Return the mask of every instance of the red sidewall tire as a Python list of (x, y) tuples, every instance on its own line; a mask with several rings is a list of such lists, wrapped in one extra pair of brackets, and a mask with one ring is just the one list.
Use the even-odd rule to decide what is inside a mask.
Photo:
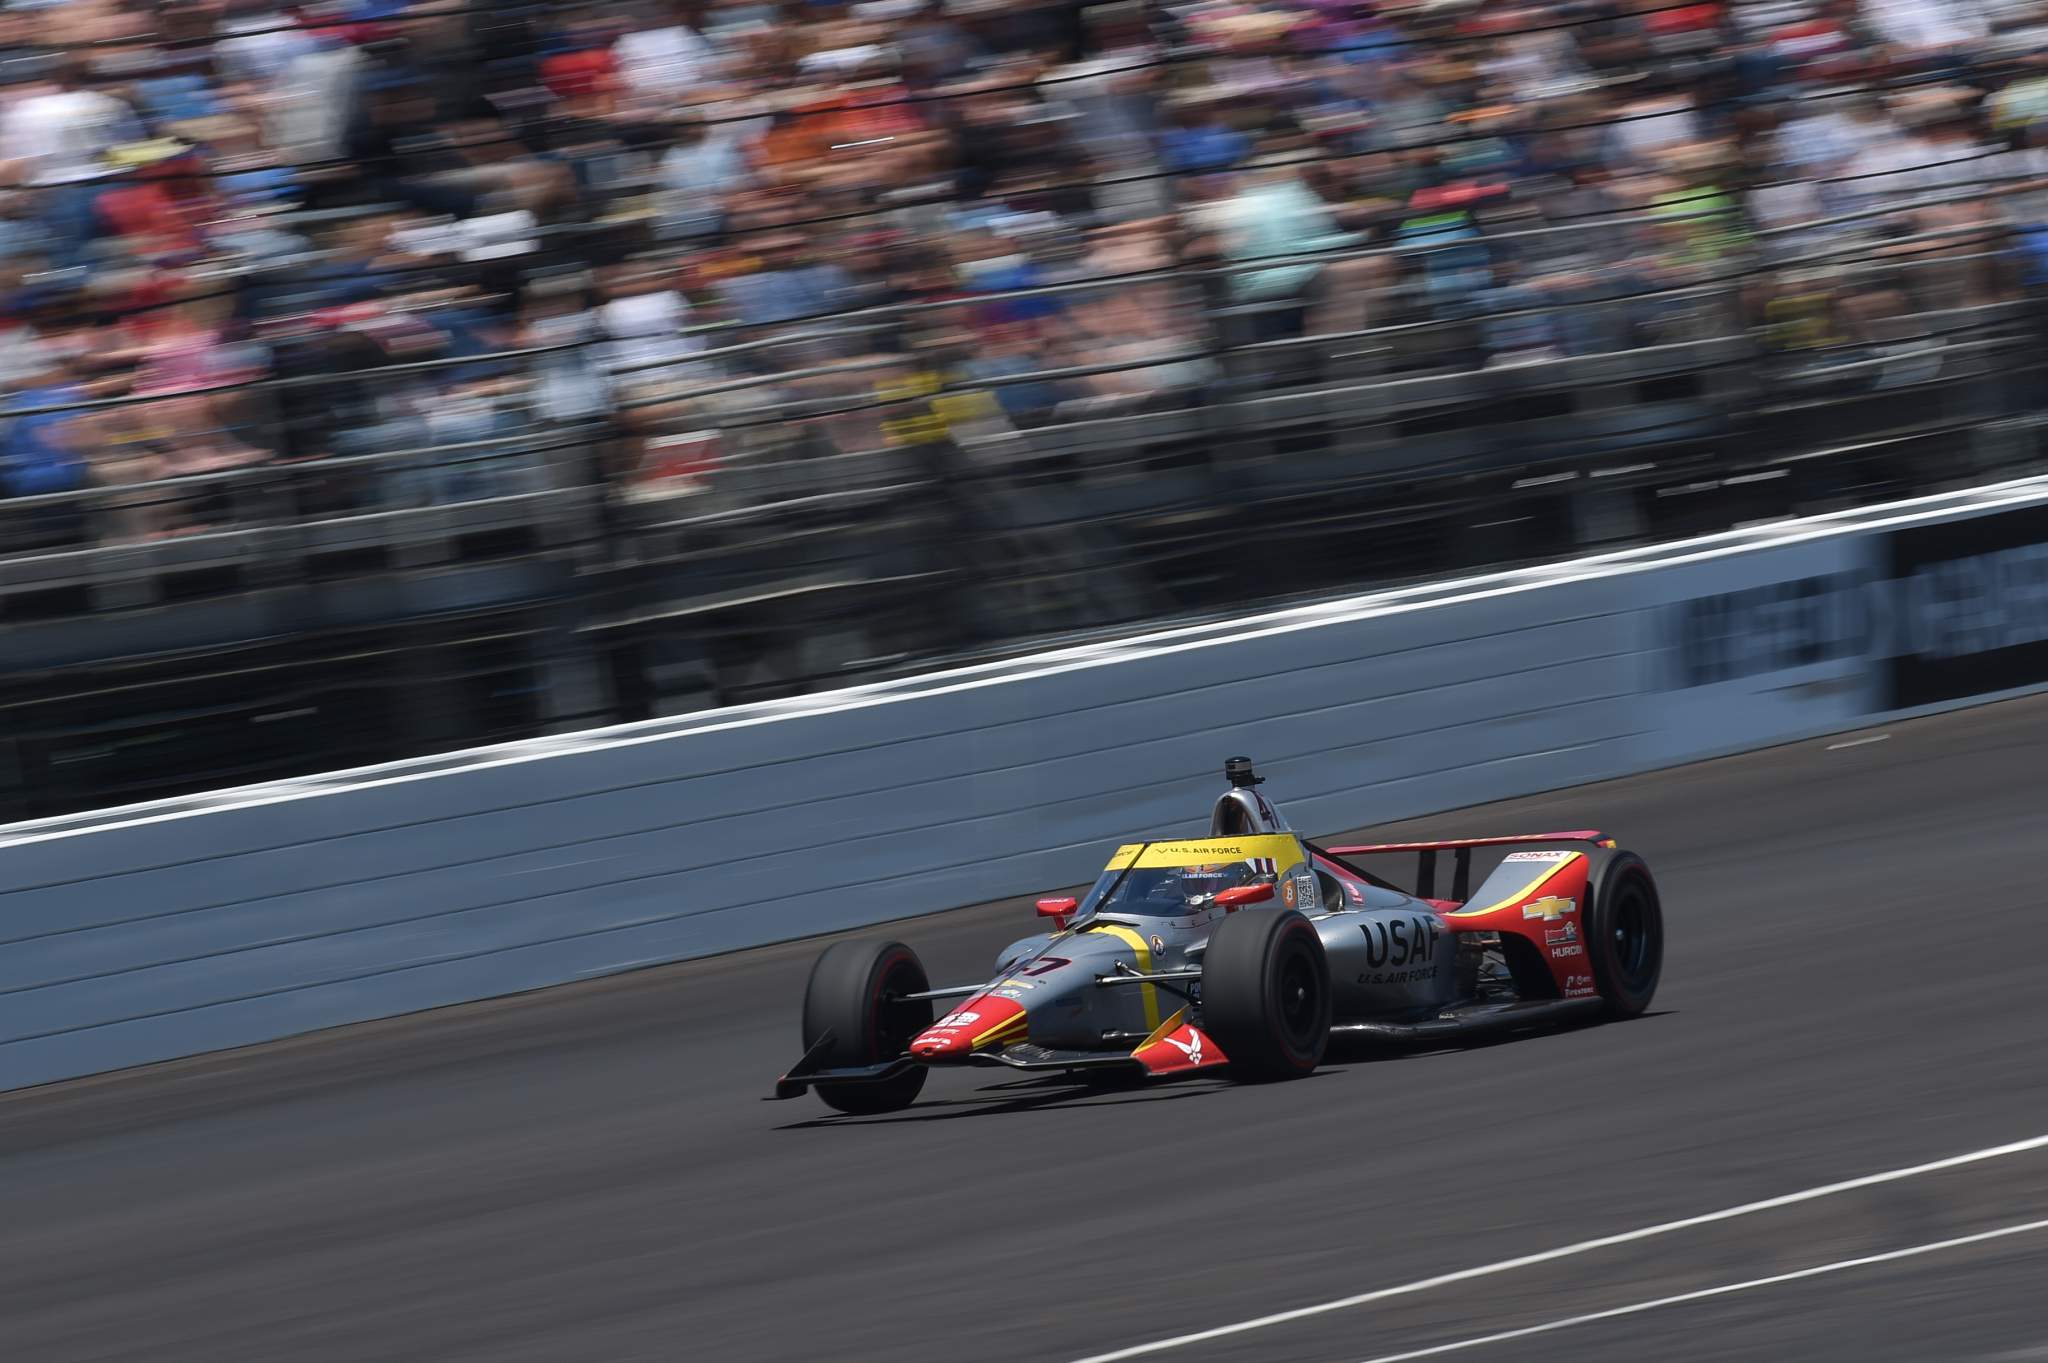
[(1645, 862), (1632, 852), (1615, 850), (1600, 858), (1592, 868), (1584, 917), (1587, 954), (1596, 987), (1610, 1017), (1623, 1018), (1637, 1016), (1650, 1006), (1660, 979), (1665, 944), (1660, 895)]
[[(831, 1043), (818, 1062), (825, 1067), (871, 1066), (903, 1055), (910, 1041), (934, 1020), (931, 1001), (903, 1002), (901, 996), (929, 989), (928, 977), (914, 951), (899, 942), (870, 939), (851, 939), (831, 944), (815, 963), (806, 989), (802, 1017), (802, 1042), (806, 1054), (830, 1033)], [(921, 1065), (885, 1081), (816, 1085), (816, 1092), (825, 1103), (842, 1111), (868, 1113), (895, 1110), (909, 1105), (922, 1089), (927, 1071)]]
[(1326, 1052), (1332, 1013), (1332, 997), (1327, 959), (1316, 926), (1299, 912), (1250, 910), (1233, 915), (1217, 926), (1202, 957), (1202, 1024), (1230, 1060), (1236, 1076), (1257, 1080), (1297, 1078), (1312, 1073)]

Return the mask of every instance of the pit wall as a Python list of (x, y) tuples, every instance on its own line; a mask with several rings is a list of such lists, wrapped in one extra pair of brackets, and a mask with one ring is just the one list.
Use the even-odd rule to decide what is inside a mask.
[(0, 827), (0, 1089), (41, 1083), (839, 930), (1088, 880), (1109, 846), (1136, 835), (1201, 832), (1225, 755), (1251, 754), (1297, 828), (1344, 829), (1599, 780), (2035, 689), (2048, 682), (2048, 483), (2030, 480), (1843, 515), (1153, 634), (900, 682), (35, 824)]

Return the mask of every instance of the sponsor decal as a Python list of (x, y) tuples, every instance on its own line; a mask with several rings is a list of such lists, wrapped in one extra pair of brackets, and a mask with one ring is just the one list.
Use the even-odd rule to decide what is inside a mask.
[(1357, 983), (1362, 985), (1409, 984), (1436, 979), (1438, 967), (1432, 965), (1403, 970), (1361, 973), (1357, 978)]
[(1216, 1044), (1197, 1029), (1182, 1022), (1183, 1013), (1177, 1013), (1153, 1033), (1132, 1054), (1152, 1073), (1177, 1072), (1224, 1063), (1227, 1058)]
[(988, 992), (993, 996), (1015, 1000), (1021, 999), (1023, 993), (1020, 989), (1008, 987), (998, 987)]
[[(1586, 855), (1580, 851), (1565, 850), (1552, 857), (1545, 857), (1543, 863), (1546, 869), (1539, 869), (1517, 889), (1489, 903), (1475, 902), (1453, 911), (1462, 916), (1482, 916), (1511, 909), (1525, 898), (1569, 868), (1572, 863)], [(1509, 880), (1520, 879), (1520, 874), (1510, 872)], [(1482, 890), (1493, 884), (1491, 876)]]
[(991, 992), (975, 997), (973, 1008), (948, 1014), (913, 1040), (911, 1049), (920, 1056), (962, 1056), (999, 1038), (1019, 1039), (1026, 1028), (1028, 1015), (1021, 1004)]
[(1554, 947), (1573, 943), (1578, 940), (1578, 929), (1576, 923), (1564, 923), (1560, 926), (1545, 929), (1545, 943)]
[(1814, 665), (1858, 658), (1866, 653), (1872, 627), (1871, 583), (1863, 572), (1840, 572), (1688, 600), (1673, 607), (1671, 659), (1677, 685), (1681, 688), (1704, 686)]
[(1162, 937), (1156, 934), (1150, 937), (1150, 945), (1155, 953), (1163, 953), (1166, 948)]
[(1573, 945), (1556, 947), (1552, 949), (1552, 955), (1557, 958), (1575, 957), (1584, 955), (1583, 945)]
[(1559, 896), (1547, 896), (1524, 905), (1523, 914), (1524, 919), (1540, 919), (1547, 922), (1553, 922), (1576, 912), (1576, 900)]
[[(1281, 865), (1291, 865), (1300, 858), (1299, 842), (1291, 834), (1259, 834), (1226, 841), (1163, 842), (1146, 845), (1129, 862), (1143, 868), (1239, 862), (1250, 864), (1262, 874), (1274, 875)], [(1113, 863), (1110, 869), (1122, 869)], [(1120, 853), (1117, 861), (1126, 860)]]
[(1010, 978), (999, 982), (998, 988), (1014, 990), (1030, 990), (1038, 987), (1038, 981), (1022, 978)]
[(1314, 873), (1305, 868), (1296, 872), (1293, 881), (1297, 887), (1297, 899), (1305, 912), (1316, 907), (1318, 900), (1318, 889)]
[(1881, 693), (1870, 698), (1871, 709), (1909, 708), (2048, 682), (2048, 507), (2028, 506), (1994, 514), (1895, 528), (1876, 545), (1872, 566), (1824, 573), (1676, 603), (1669, 609), (1666, 657), (1671, 685), (1679, 689), (1749, 681), (1810, 667), (1867, 670), (1882, 677)]
[(1594, 992), (1594, 981), (1590, 975), (1568, 974), (1565, 979), (1563, 992), (1566, 997), (1574, 997), (1583, 996)]
[(1433, 960), (1442, 929), (1436, 919), (1419, 916), (1363, 922), (1361, 929), (1365, 937), (1367, 965), (1374, 968), (1419, 964)]
[(1545, 851), (1519, 851), (1508, 854), (1504, 859), (1504, 863), (1552, 863), (1565, 860), (1576, 854), (1568, 850), (1547, 850)]
[(1015, 969), (1018, 976), (1042, 976), (1070, 964), (1070, 959), (1051, 956), (1042, 956)]
[(1290, 878), (1281, 885), (1281, 897), (1284, 907), (1291, 909), (1296, 906), (1297, 896), (1296, 883)]

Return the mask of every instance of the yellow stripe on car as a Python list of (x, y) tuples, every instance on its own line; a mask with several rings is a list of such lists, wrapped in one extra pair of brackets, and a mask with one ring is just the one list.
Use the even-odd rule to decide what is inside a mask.
[[(1111, 923), (1096, 923), (1087, 930), (1111, 934), (1131, 946), (1136, 957), (1134, 964), (1140, 972), (1149, 974), (1153, 970), (1151, 948), (1142, 934), (1128, 926)], [(1139, 986), (1143, 1000), (1147, 1028), (1156, 1028), (1160, 1021), (1159, 1001), (1157, 987), (1148, 983)]]
[(1027, 1022), (1028, 1013), (1020, 1012), (1008, 1017), (987, 1031), (973, 1038), (969, 1046), (973, 1049), (978, 1049), (992, 1042), (1006, 1032), (1017, 1029), (1020, 1025)]
[(1133, 1048), (1134, 1055), (1155, 1044), (1178, 1029), (1184, 1020), (1187, 1010), (1182, 1008), (1156, 1027), (1139, 1045)]
[[(1221, 863), (1258, 858), (1272, 859), (1276, 866), (1302, 860), (1298, 839), (1294, 835), (1262, 834), (1191, 841), (1159, 842), (1145, 845), (1135, 864), (1141, 868), (1159, 868)], [(1118, 858), (1122, 858), (1129, 848), (1119, 848)], [(1114, 858), (1109, 869), (1119, 869)]]
[(1481, 907), (1466, 907), (1453, 911), (1455, 916), (1489, 914), (1516, 904), (1535, 892), (1551, 879), (1580, 859), (1585, 854), (1573, 852), (1557, 862), (1540, 870), (1530, 882), (1512, 894), (1494, 903)]

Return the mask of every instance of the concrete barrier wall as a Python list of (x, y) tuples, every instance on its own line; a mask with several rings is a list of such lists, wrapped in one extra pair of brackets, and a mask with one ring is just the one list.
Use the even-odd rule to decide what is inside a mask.
[[(1254, 754), (1296, 825), (1309, 831), (1352, 826), (1611, 777), (1699, 755), (1854, 723), (1873, 703), (1849, 686), (1818, 684), (1865, 661), (1794, 662), (1800, 681), (1754, 671), (1693, 687), (1671, 681), (1669, 611), (1698, 596), (1869, 569), (1880, 529), (1830, 526), (1752, 546), (1740, 538), (1374, 597), (878, 687), (352, 774), (315, 782), (0, 830), (0, 1087), (16, 1087), (850, 927), (1085, 880), (1120, 838), (1201, 828), (1224, 755)], [(1925, 517), (1984, 513), (1975, 503), (1901, 513)]]

